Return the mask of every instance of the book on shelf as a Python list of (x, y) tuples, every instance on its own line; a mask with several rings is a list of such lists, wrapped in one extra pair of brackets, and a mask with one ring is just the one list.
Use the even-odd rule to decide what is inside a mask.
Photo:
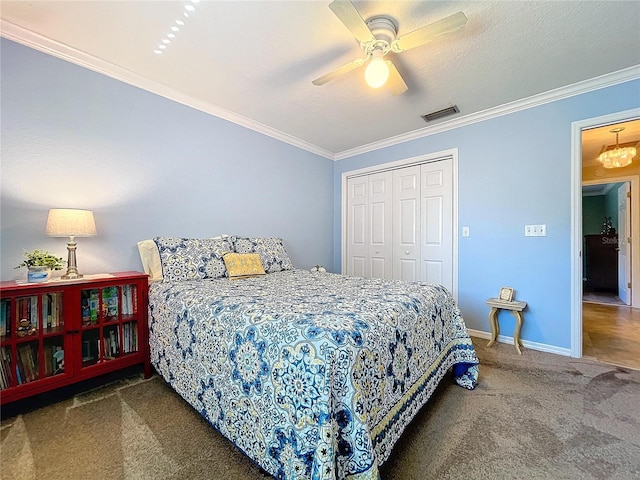
[(0, 336), (6, 336), (7, 332), (10, 327), (11, 311), (11, 304), (10, 300), (4, 300), (4, 299), (0, 301)]
[(112, 320), (116, 320), (118, 318), (119, 308), (118, 304), (119, 302), (119, 290), (117, 286), (110, 286), (102, 289), (102, 307), (103, 317), (108, 321)]
[(17, 303), (18, 321), (26, 320), (31, 325), (37, 328), (38, 324), (38, 300), (37, 296), (32, 296), (30, 297), (22, 297), (17, 299)]
[(49, 376), (53, 373), (52, 354), (53, 356), (52, 346), (48, 345), (44, 345), (42, 350), (43, 352), (43, 367), (45, 376)]
[(138, 331), (136, 322), (130, 322), (123, 324), (123, 353), (127, 354), (129, 353), (133, 353), (138, 351), (137, 338)]
[(64, 369), (64, 351), (62, 345), (43, 345), (43, 367), (45, 376), (49, 376), (61, 373)]
[(119, 346), (118, 333), (117, 329), (113, 328), (110, 331), (105, 331), (103, 339), (103, 344), (104, 358), (109, 360), (113, 359), (117, 357), (119, 353)]
[(2, 347), (0, 350), (0, 371), (2, 379), (2, 389), (7, 388), (13, 384), (12, 366), (10, 349), (7, 347)]
[(81, 312), (83, 325), (89, 325), (96, 324), (99, 316), (99, 290), (95, 289), (83, 290), (81, 293)]
[(82, 359), (83, 363), (92, 362), (97, 361), (97, 352), (95, 347), (96, 343), (95, 344), (95, 339), (91, 339), (87, 340), (83, 340), (82, 345)]
[(51, 294), (47, 294), (43, 296), (42, 306), (43, 312), (43, 322), (46, 322), (47, 328), (55, 328), (62, 325), (60, 316), (62, 300), (61, 293), (53, 293)]
[(54, 348), (52, 356), (53, 370), (53, 375), (64, 372), (64, 350), (62, 346), (59, 345)]
[(89, 303), (90, 311), (90, 316), (91, 324), (96, 324), (98, 319), (99, 311), (99, 291), (96, 289), (90, 291)]
[(39, 377), (38, 368), (37, 352), (34, 352), (30, 343), (26, 344), (20, 345), (17, 350), (18, 357), (17, 362), (17, 374), (19, 379), (19, 383), (27, 383), (35, 380)]
[(132, 289), (133, 289), (132, 285), (122, 285), (122, 311), (123, 315), (133, 315), (133, 310)]

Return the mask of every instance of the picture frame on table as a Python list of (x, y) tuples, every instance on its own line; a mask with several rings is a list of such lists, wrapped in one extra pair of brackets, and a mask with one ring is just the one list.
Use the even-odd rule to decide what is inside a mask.
[(510, 302), (513, 300), (514, 289), (510, 287), (501, 287), (499, 294), (499, 299), (503, 301)]

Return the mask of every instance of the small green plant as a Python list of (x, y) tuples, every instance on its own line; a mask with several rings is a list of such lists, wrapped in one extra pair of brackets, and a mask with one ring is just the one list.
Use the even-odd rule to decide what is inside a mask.
[(24, 251), (25, 260), (14, 268), (17, 269), (24, 267), (45, 266), (53, 270), (61, 270), (66, 262), (62, 258), (51, 255), (45, 250), (37, 249), (31, 252)]

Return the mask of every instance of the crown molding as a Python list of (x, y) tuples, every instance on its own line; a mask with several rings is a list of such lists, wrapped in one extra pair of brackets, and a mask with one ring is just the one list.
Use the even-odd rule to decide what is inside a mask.
[(168, 99), (204, 112), (310, 152), (334, 161), (335, 157), (333, 153), (307, 142), (251, 119), (197, 98), (180, 92), (163, 84), (149, 79), (129, 70), (46, 37), (0, 18), (0, 36), (61, 59), (161, 96)]
[(340, 160), (435, 134), (520, 111), (526, 109), (535, 107), (559, 100), (582, 94), (640, 78), (640, 64), (625, 69), (566, 86), (528, 97), (492, 108), (443, 122), (430, 127), (426, 127), (348, 150), (336, 153), (335, 160)]
[(0, 36), (131, 85), (204, 112), (320, 156), (336, 161), (388, 147), (523, 110), (584, 93), (640, 78), (640, 64), (615, 72), (532, 96), (482, 111), (460, 117), (430, 126), (340, 152), (334, 153), (251, 119), (192, 96), (183, 94), (172, 88), (144, 77), (131, 71), (26, 29), (0, 18)]

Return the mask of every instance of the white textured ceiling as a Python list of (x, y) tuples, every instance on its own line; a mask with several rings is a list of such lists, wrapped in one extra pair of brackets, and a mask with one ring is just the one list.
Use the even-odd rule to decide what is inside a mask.
[[(396, 97), (383, 88), (374, 90), (365, 85), (361, 68), (323, 86), (313, 86), (312, 80), (361, 55), (354, 37), (328, 7), (329, 1), (91, 1), (1, 1), (2, 35), (271, 135), (335, 159), (367, 146), (431, 128), (419, 115), (456, 104), (461, 113), (433, 124), (469, 117), (522, 99), (619, 71), (620, 78), (637, 78), (640, 64), (640, 1), (353, 1), (363, 18), (384, 14), (395, 18), (400, 35), (462, 10), (469, 19), (465, 28), (418, 48), (392, 56), (410, 90)], [(161, 56), (153, 52), (178, 18), (185, 23)], [(196, 9), (186, 18), (184, 5), (193, 5)]]

